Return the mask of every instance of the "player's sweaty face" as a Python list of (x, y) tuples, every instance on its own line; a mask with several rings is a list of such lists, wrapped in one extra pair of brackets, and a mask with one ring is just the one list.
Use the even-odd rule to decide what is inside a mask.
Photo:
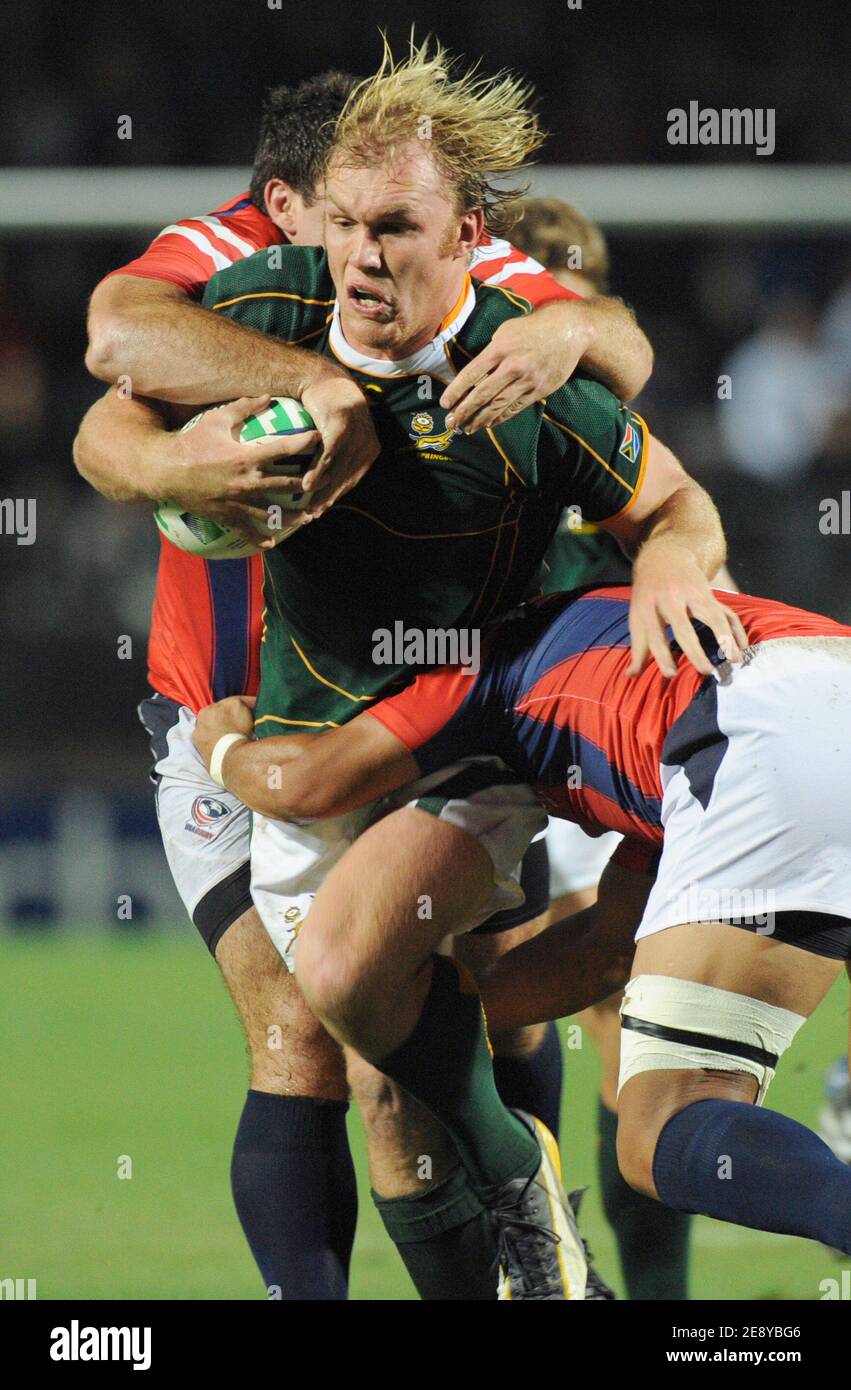
[(468, 251), (478, 238), (459, 213), (428, 152), (416, 144), (369, 168), (351, 167), (332, 161), (327, 180), (325, 242), (339, 303), (343, 331), (349, 344), (371, 356), (400, 358), (418, 350), (436, 336), (442, 319), (453, 310), (463, 288)]

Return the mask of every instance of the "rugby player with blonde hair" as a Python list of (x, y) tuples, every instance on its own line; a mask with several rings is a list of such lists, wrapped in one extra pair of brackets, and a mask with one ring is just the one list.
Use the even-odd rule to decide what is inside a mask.
[[(352, 483), (377, 446), (364, 393), (341, 365), (202, 309), (199, 300), (213, 272), (259, 249), (321, 243), (324, 233), (323, 161), (337, 118), (356, 78), (330, 71), (267, 94), (249, 191), (205, 215), (183, 218), (165, 228), (142, 255), (104, 278), (90, 303), (88, 364), (97, 377), (131, 383), (135, 395), (113, 391), (93, 407), (81, 428), (75, 451), (80, 471), (107, 496), (127, 502), (170, 496), (194, 511), (215, 513), (251, 527), (253, 492), (229, 496), (234, 480), (266, 482), (258, 465), (282, 447), (274, 440), (248, 451), (235, 435), (240, 418), (255, 402), (237, 399), (228, 411), (208, 411), (188, 437), (166, 431), (149, 395), (175, 402), (206, 402), (268, 390), (302, 395), (319, 425), (326, 463)], [(226, 816), (205, 771), (185, 746), (186, 764), (159, 768), (158, 810), (170, 867), (181, 897), (225, 978), (244, 1027), (251, 1057), (251, 1079), (234, 1145), (230, 1180), (238, 1215), (266, 1285), (285, 1298), (343, 1297), (358, 1204), (345, 1127), (347, 1082), (341, 1054), (307, 1008), (293, 978), (282, 967), (249, 899), (249, 812), (235, 803)], [(560, 384), (579, 362), (624, 399), (636, 394), (650, 370), (653, 352), (634, 320), (616, 301), (573, 298), (539, 263), (487, 229), (470, 256), (470, 277), (527, 298), (536, 312), (501, 325), (487, 348), (487, 369), (480, 383), (481, 354), (460, 371), (459, 425), (499, 424), (502, 418), (488, 393), (499, 390), (498, 367), (510, 360), (522, 404)], [(262, 609), (262, 556), (209, 565), (162, 540), (148, 657), (153, 699), (140, 707), (158, 764), (180, 710), (189, 728), (197, 710), (217, 696), (257, 691)], [(550, 1031), (534, 1027), (495, 1040), (499, 1084), (508, 1099), (557, 1128), (561, 1060)], [(539, 921), (547, 897), (546, 863), (538, 845), (523, 860), (527, 905), (496, 916), (484, 947), (491, 951)], [(371, 1099), (360, 1094), (375, 1151), (389, 1130), (382, 1108), (373, 1134)], [(195, 808), (213, 795), (219, 817), (212, 825), (196, 825)], [(268, 1047), (268, 1019), (280, 1026), (281, 1048)]]
[[(277, 275), (258, 257), (214, 278), (206, 300), (254, 327), (325, 346), (373, 391), (382, 455), (355, 492), (327, 512), (320, 525), (266, 554), (268, 622), (255, 723), (260, 740), (309, 722), (316, 730), (345, 722), (416, 667), (403, 657), (379, 668), (373, 658), (374, 634), (398, 624), (413, 632), (462, 627), (509, 610), (531, 585), (561, 509), (572, 502), (630, 546), (640, 547), (631, 622), (635, 671), (652, 655), (666, 672), (672, 666), (662, 626), (670, 624), (690, 661), (708, 668), (689, 618), (703, 616), (721, 643), (737, 650), (741, 631), (712, 595), (707, 577), (724, 557), (723, 538), (713, 505), (639, 419), (596, 383), (580, 377), (500, 426), (471, 435), (453, 430), (444, 392), (456, 372), (504, 322), (524, 315), (524, 306), (496, 289), (472, 290), (466, 269), (487, 217), (499, 227), (514, 213), (516, 198), (497, 178), (526, 161), (541, 137), (523, 84), (508, 75), (490, 79), (451, 70), (443, 53), (420, 48), (399, 64), (387, 57), (379, 74), (352, 93), (338, 125), (326, 172), (326, 259), (292, 250)], [(495, 1223), (513, 1298), (581, 1298), (585, 1281), (547, 1137), (506, 1110), (480, 1065), (476, 1026), (452, 965), (423, 971), (424, 1017), (407, 1001), (375, 1036), (367, 1055), (373, 1061), (392, 1051), (392, 1076), (451, 1127), (453, 1145), (428, 1144), (442, 1162), (427, 1193), (414, 1180), (394, 1197), (409, 1230), (424, 1229), (449, 1184), (460, 1209), (462, 1180)], [(303, 827), (255, 816), (252, 856), (252, 894), (263, 919), (288, 962), (320, 881), (368, 823), (362, 812)], [(429, 800), (513, 865), (527, 819), (500, 769), (475, 763), (429, 789)], [(434, 1066), (426, 1036), (438, 1033), (447, 1056), (424, 1092), (419, 1069)], [(402, 441), (415, 438), (425, 401), (430, 426), (411, 456)], [(434, 933), (444, 916), (439, 894), (428, 893)], [(397, 893), (420, 894), (413, 880), (394, 885)], [(501, 906), (511, 889), (500, 886), (490, 907)]]

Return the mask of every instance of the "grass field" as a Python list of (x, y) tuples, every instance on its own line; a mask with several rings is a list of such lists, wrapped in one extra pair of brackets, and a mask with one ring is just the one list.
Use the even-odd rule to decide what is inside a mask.
[[(198, 940), (172, 932), (125, 939), (69, 932), (38, 937), (0, 934), (0, 1058), (0, 1109), (4, 1137), (0, 1159), (0, 1277), (36, 1278), (39, 1299), (251, 1299), (265, 1296), (231, 1206), (228, 1171), (231, 1143), (246, 1084), (246, 1067), (239, 1028), (219, 978)], [(838, 1276), (839, 1262), (817, 1244), (733, 1228), (701, 1218), (696, 1224), (692, 1268), (692, 1297), (728, 1299), (818, 1299), (820, 1279)], [(569, 1184), (592, 1183), (582, 1216), (601, 1271), (620, 1289), (614, 1242), (602, 1217), (595, 1188), (594, 1133), (596, 1058), (592, 1046), (566, 1053), (564, 1152)], [(789, 1053), (771, 1094), (772, 1105), (812, 1125), (820, 1104), (824, 1069), (845, 1047), (848, 988), (841, 982)], [(361, 1128), (352, 1116), (351, 1133), (361, 1187), (360, 1220), (353, 1264), (352, 1296), (357, 1299), (409, 1299), (416, 1296), (368, 1200)], [(132, 1160), (132, 1179), (118, 1178), (123, 1155)]]

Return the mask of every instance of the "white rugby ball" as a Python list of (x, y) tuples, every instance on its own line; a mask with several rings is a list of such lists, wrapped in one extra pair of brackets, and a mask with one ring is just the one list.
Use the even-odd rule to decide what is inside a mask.
[[(241, 558), (258, 553), (259, 548), (232, 529), (213, 519), (188, 512), (177, 504), (166, 500), (158, 503), (154, 511), (154, 518), (161, 533), (181, 550), (208, 560)], [(239, 435), (243, 442), (250, 443), (268, 437), (304, 434), (316, 429), (313, 420), (300, 401), (292, 398), (273, 398), (266, 410), (245, 418)], [(272, 486), (264, 499), (269, 509), (270, 524), (265, 529), (280, 540), (290, 535), (295, 528), (280, 525), (287, 511), (297, 511), (309, 505), (312, 495), (300, 492), (276, 492)], [(304, 453), (271, 462), (267, 465), (271, 481), (275, 475), (290, 477), (305, 473), (317, 452), (312, 448)], [(184, 432), (192, 429), (207, 411), (195, 416), (182, 427)]]

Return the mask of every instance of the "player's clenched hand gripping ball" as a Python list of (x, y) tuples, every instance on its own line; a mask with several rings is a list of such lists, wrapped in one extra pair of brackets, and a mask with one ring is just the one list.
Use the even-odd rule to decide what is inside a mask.
[[(162, 501), (155, 507), (154, 516), (158, 527), (168, 540), (183, 551), (209, 560), (239, 558), (258, 553), (260, 548), (231, 528), (209, 517), (197, 515), (172, 502)], [(315, 431), (314, 422), (299, 400), (285, 397), (274, 397), (267, 408), (246, 418), (241, 426), (240, 440), (248, 443), (275, 436), (291, 436)], [(296, 491), (277, 491), (271, 486), (263, 501), (269, 509), (267, 533), (281, 540), (292, 534), (296, 527), (286, 525), (286, 512), (300, 510), (309, 505), (313, 494)], [(274, 476), (301, 476), (306, 472), (315, 458), (316, 450), (312, 448), (303, 454), (292, 455), (266, 465), (271, 484)], [(183, 425), (183, 432), (190, 431), (207, 412), (203, 411)]]

